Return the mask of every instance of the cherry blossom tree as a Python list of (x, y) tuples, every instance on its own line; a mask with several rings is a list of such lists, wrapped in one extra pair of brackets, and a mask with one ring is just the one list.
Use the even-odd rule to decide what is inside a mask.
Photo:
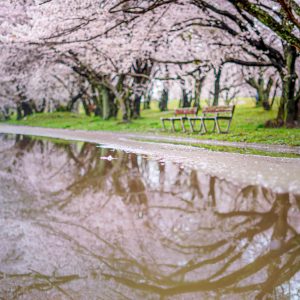
[[(28, 1), (19, 6), (24, 14), (24, 20), (20, 21), (21, 26), (2, 34), (7, 35), (7, 54), (12, 49), (16, 52), (16, 43), (19, 45), (18, 64), (24, 75), (23, 78), (18, 77), (17, 82), (26, 81), (31, 73), (44, 74), (45, 66), (60, 64), (67, 66), (90, 85), (90, 92), (88, 96), (94, 98), (94, 105), (104, 112), (102, 117), (106, 118), (112, 115), (107, 112), (103, 93), (113, 95), (110, 107), (120, 106), (124, 120), (139, 115), (139, 105), (141, 97), (147, 89), (155, 72), (151, 72), (153, 64), (164, 65), (169, 64), (169, 69), (173, 69), (172, 76), (179, 76), (195, 69), (195, 65), (188, 68), (188, 64), (199, 64), (200, 56), (195, 54), (200, 48), (186, 36), (179, 34), (169, 35), (171, 28), (162, 16), (172, 17), (172, 11), (166, 10), (158, 16), (148, 19), (142, 27), (139, 19), (134, 23), (135, 17), (124, 20), (117, 14), (111, 14), (109, 7), (103, 0), (100, 7), (97, 2), (84, 2), (75, 5), (69, 1)], [(14, 62), (11, 71), (12, 77), (16, 76), (17, 69), (13, 58), (7, 58), (2, 60), (7, 70), (7, 61)], [(11, 11), (17, 7), (17, 2), (12, 1), (10, 5)], [(28, 85), (24, 82), (21, 86), (27, 86), (27, 94), (31, 93)], [(181, 52), (183, 46), (189, 51)], [(54, 86), (49, 83), (49, 91)], [(163, 27), (166, 33), (161, 35)], [(58, 73), (56, 77), (63, 78)], [(161, 78), (167, 74), (160, 74)], [(19, 57), (24, 57), (23, 62)], [(40, 70), (43, 65), (44, 70)], [(32, 94), (29, 98), (34, 98)], [(102, 102), (102, 108), (99, 107)]]
[[(299, 6), (294, 0), (287, 8), (284, 1), (232, 1), (217, 1), (212, 2), (202, 0), (194, 1), (120, 1), (110, 11), (117, 13), (123, 12), (128, 15), (146, 18), (163, 9), (172, 8), (175, 16), (184, 15), (185, 19), (178, 20), (170, 18), (168, 22), (173, 23), (172, 30), (191, 30), (197, 28), (210, 28), (211, 38), (215, 39), (215, 46), (221, 48), (226, 51), (225, 55), (226, 61), (248, 66), (273, 66), (280, 75), (282, 88), (282, 95), (275, 125), (281, 125), (286, 121), (287, 126), (294, 126), (299, 124), (299, 115), (298, 111), (299, 93), (296, 89), (296, 81), (299, 71), (298, 53), (299, 43), (299, 30), (296, 19), (292, 20), (292, 16), (299, 13)], [(218, 31), (224, 33), (221, 41), (214, 37)]]
[[(276, 124), (280, 125), (285, 121), (290, 126), (294, 126), (298, 120), (298, 106), (300, 94), (296, 89), (296, 81), (298, 70), (298, 49), (299, 29), (297, 24), (298, 4), (294, 1), (289, 2), (268, 0), (252, 2), (247, 1), (219, 0), (212, 3), (202, 0), (193, 1), (175, 0), (146, 1), (142, 0), (84, 1), (79, 2), (58, 0), (34, 0), (20, 2), (11, 0), (5, 7), (1, 16), (0, 34), (3, 45), (0, 64), (5, 73), (1, 80), (18, 82), (19, 86), (26, 87), (29, 100), (33, 91), (26, 81), (31, 74), (44, 74), (42, 70), (58, 70), (56, 76), (65, 81), (71, 76), (60, 76), (58, 65), (63, 65), (86, 85), (83, 103), (87, 104), (105, 119), (115, 115), (119, 106), (124, 122), (133, 117), (138, 117), (141, 98), (147, 93), (154, 80), (167, 78), (177, 81), (191, 77), (200, 72), (202, 79), (207, 69), (217, 68), (223, 64), (232, 63), (245, 66), (265, 67), (271, 66), (276, 69), (281, 79), (282, 93)], [(48, 75), (49, 91), (53, 90), (53, 83), (49, 82)], [(199, 90), (199, 78), (195, 90)], [(263, 19), (262, 12), (266, 14)]]
[[(248, 68), (243, 72), (243, 76), (248, 85), (255, 89), (256, 95), (256, 106), (263, 106), (265, 110), (270, 110), (274, 104), (277, 91), (279, 83), (279, 79), (278, 77), (272, 68), (262, 68), (256, 69), (252, 68)], [(273, 96), (270, 95), (273, 90)]]

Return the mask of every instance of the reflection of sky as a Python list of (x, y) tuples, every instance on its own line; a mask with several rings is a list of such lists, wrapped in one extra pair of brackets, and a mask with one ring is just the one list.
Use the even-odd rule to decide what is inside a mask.
[[(299, 272), (294, 275), (289, 282), (281, 285), (280, 288), (282, 288), (284, 294), (290, 294), (290, 299), (293, 300), (298, 300), (300, 297), (300, 290), (299, 286), (300, 280), (300, 272)], [(278, 287), (277, 289), (279, 289)]]

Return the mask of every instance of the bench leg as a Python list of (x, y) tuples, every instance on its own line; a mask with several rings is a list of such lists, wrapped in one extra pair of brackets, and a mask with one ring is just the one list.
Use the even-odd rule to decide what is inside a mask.
[(162, 125), (163, 129), (163, 130), (167, 130), (166, 129), (164, 121), (166, 120), (162, 119), (161, 120)]
[(181, 119), (181, 123), (182, 131), (185, 132), (186, 132), (186, 130), (184, 125), (184, 121), (185, 120)]
[(193, 121), (190, 119), (189, 120), (190, 130), (193, 134), (194, 130), (194, 126), (193, 122), (194, 121), (195, 123), (194, 119)]
[(229, 133), (229, 131), (232, 119), (229, 119), (227, 129), (225, 133)]
[(226, 130), (222, 131), (218, 120), (217, 118), (216, 121), (218, 133), (228, 133), (229, 131), (232, 119), (228, 119), (228, 122)]
[(202, 134), (203, 126), (204, 128), (203, 124), (203, 120), (200, 120), (199, 131), (200, 134)]
[(207, 132), (207, 130), (204, 119), (202, 119), (201, 118), (200, 129), (199, 133), (202, 134), (208, 133)]
[(212, 132), (214, 133), (215, 132), (217, 127), (216, 124), (217, 121), (216, 118), (212, 121), (214, 121)]
[(220, 127), (217, 116), (215, 119), (214, 130), (215, 132), (215, 126), (217, 129), (217, 131), (220, 135), (221, 132)]
[(172, 129), (175, 133), (175, 129), (174, 120), (171, 120), (172, 125)]

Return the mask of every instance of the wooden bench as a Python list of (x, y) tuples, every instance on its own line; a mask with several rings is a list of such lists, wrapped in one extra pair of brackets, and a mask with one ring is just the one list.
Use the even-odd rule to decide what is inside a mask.
[(188, 107), (186, 108), (181, 108), (175, 109), (173, 117), (167, 117), (161, 118), (162, 125), (164, 130), (166, 130), (165, 123), (165, 121), (170, 121), (172, 126), (172, 130), (175, 131), (175, 124), (173, 124), (177, 121), (180, 121), (182, 130), (184, 132), (186, 132), (185, 125), (184, 127), (184, 122), (188, 120), (188, 115), (194, 115), (194, 118), (197, 117), (198, 109), (197, 107), (191, 107), (193, 108)]
[[(202, 133), (207, 133), (207, 128), (205, 122), (206, 121), (214, 121), (213, 132), (215, 132), (216, 128), (218, 133), (228, 133), (230, 128), (230, 126), (234, 112), (235, 108), (234, 104), (233, 106), (217, 106), (207, 107), (203, 108), (202, 112), (202, 116), (189, 117), (188, 119), (190, 126), (191, 131), (194, 132), (195, 130), (195, 126), (197, 121), (200, 121), (200, 127), (199, 132)], [(219, 120), (225, 120), (228, 122), (227, 127), (225, 131), (222, 131), (220, 125)]]

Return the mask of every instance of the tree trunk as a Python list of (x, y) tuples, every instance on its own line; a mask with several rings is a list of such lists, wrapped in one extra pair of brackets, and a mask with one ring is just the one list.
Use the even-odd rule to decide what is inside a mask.
[(115, 95), (109, 90), (108, 89), (108, 93), (110, 105), (111, 113), (110, 111), (111, 116), (116, 118), (118, 113), (118, 106), (115, 100)]
[(295, 47), (288, 45), (284, 46), (285, 66), (285, 70), (280, 73), (282, 84), (282, 93), (279, 105), (278, 112), (276, 120), (278, 126), (282, 126), (284, 123), (289, 127), (293, 127), (297, 119), (297, 103), (295, 95), (295, 84), (297, 76), (295, 72), (295, 66), (297, 54)]
[(37, 113), (43, 113), (45, 111), (46, 107), (46, 100), (44, 97), (41, 105), (38, 109), (36, 106), (35, 111)]
[(270, 94), (273, 83), (273, 79), (270, 77), (268, 81), (266, 88), (265, 85), (265, 81), (263, 77), (263, 73), (261, 72), (257, 81), (253, 78), (246, 80), (248, 84), (256, 90), (257, 95), (256, 102), (256, 106), (258, 107), (262, 107), (266, 110), (270, 110), (271, 108), (269, 101)]
[(111, 109), (110, 104), (111, 106), (109, 95), (108, 89), (106, 87), (102, 86), (101, 92), (102, 102), (102, 117), (104, 120), (108, 120), (111, 116)]
[(147, 93), (147, 95), (144, 100), (144, 104), (143, 108), (146, 109), (150, 109), (151, 98), (151, 94), (149, 93)]
[(200, 108), (201, 93), (202, 91), (203, 83), (205, 79), (205, 77), (201, 77), (203, 78), (197, 79), (195, 81), (195, 88), (194, 101), (194, 105), (192, 106)]
[(270, 105), (270, 108), (272, 108), (274, 104), (277, 92), (279, 80), (279, 78), (276, 82), (272, 98)]
[(286, 126), (289, 127), (294, 127), (298, 117), (297, 114), (297, 102), (295, 98), (295, 87), (297, 75), (295, 71), (295, 65), (297, 56), (297, 52), (295, 47), (293, 46), (286, 46), (285, 53), (286, 65), (288, 73), (283, 79), (283, 93), (284, 99), (286, 103)]
[(161, 98), (159, 103), (159, 107), (160, 111), (167, 111), (168, 109), (168, 103), (169, 97), (168, 90), (166, 89), (164, 89), (162, 93)]
[(190, 107), (191, 103), (189, 99), (188, 93), (187, 92), (185, 88), (183, 88), (182, 91), (182, 105), (179, 106), (184, 107)]
[(134, 97), (135, 99), (134, 95), (130, 94), (127, 94), (125, 101), (128, 114), (130, 119), (133, 119), (134, 117)]
[(19, 102), (17, 105), (17, 120), (21, 120), (23, 116), (22, 115), (22, 110), (21, 105)]
[(67, 110), (70, 112), (72, 112), (74, 108), (75, 103), (82, 97), (82, 93), (80, 92), (79, 94), (73, 97), (72, 98), (70, 101), (67, 105)]
[(5, 121), (10, 120), (10, 110), (9, 106), (5, 105), (1, 108), (3, 109), (0, 109), (0, 120)]
[(220, 90), (220, 84), (222, 72), (222, 66), (221, 66), (217, 69), (214, 68), (214, 74), (215, 78), (214, 87), (214, 93), (213, 106), (218, 106), (219, 102)]
[(102, 99), (101, 94), (101, 86), (95, 85), (97, 84), (92, 83), (91, 85), (92, 93), (92, 102), (94, 103), (90, 103), (89, 106), (90, 113), (94, 112), (94, 115), (97, 116), (102, 117), (103, 111)]
[(264, 89), (264, 92), (262, 105), (265, 110), (270, 110), (271, 108), (271, 106), (269, 100), (271, 89), (273, 85), (273, 80), (271, 76), (268, 81), (266, 89)]
[(129, 121), (128, 110), (127, 112), (126, 98), (124, 97), (122, 97), (118, 99), (118, 103), (119, 102), (122, 114), (122, 120), (123, 122), (127, 122)]
[(130, 94), (128, 90), (127, 91), (126, 93), (124, 90), (124, 86), (123, 84), (125, 79), (125, 75), (123, 74), (119, 76), (119, 79), (117, 85), (117, 90), (119, 95), (117, 101), (118, 102), (121, 109), (122, 117), (122, 121), (124, 122), (128, 122), (130, 114), (127, 112), (130, 112), (130, 104), (129, 106), (130, 98)]
[(86, 115), (89, 116), (91, 115), (90, 112), (88, 105), (86, 101), (85, 97), (83, 97), (82, 100), (83, 107)]
[(136, 119), (140, 117), (140, 112), (141, 96), (139, 95), (135, 95), (134, 98), (133, 113), (133, 118)]
[(256, 86), (258, 96), (258, 100), (257, 101), (256, 106), (261, 106), (266, 110), (270, 110), (269, 98), (271, 89), (273, 84), (273, 79), (271, 78), (269, 78), (266, 89), (265, 87), (265, 83), (264, 78), (260, 76), (258, 80), (257, 87)]
[(24, 113), (24, 117), (28, 116), (33, 114), (33, 111), (30, 101), (25, 101), (27, 102), (22, 102), (21, 105), (21, 107)]

